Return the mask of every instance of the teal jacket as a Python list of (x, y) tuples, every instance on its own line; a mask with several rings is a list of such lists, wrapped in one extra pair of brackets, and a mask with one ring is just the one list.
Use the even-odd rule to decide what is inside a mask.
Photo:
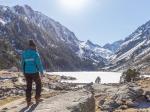
[(31, 74), (39, 72), (42, 74), (43, 74), (43, 68), (41, 60), (39, 54), (36, 50), (32, 49), (29, 49), (25, 50), (22, 54), (22, 71), (24, 74), (28, 73), (26, 74)]

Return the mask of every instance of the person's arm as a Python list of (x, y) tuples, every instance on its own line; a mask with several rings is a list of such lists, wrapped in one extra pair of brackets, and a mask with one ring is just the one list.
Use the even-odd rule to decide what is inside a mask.
[(44, 72), (43, 67), (41, 60), (41, 59), (38, 52), (36, 52), (36, 57), (35, 61), (39, 71), (43, 76), (44, 73), (43, 70)]
[(25, 64), (23, 55), (22, 53), (21, 60), (21, 70), (23, 73), (24, 75), (25, 71)]

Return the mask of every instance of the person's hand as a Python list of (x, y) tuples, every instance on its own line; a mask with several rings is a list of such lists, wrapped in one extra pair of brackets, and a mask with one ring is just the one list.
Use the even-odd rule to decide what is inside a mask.
[(43, 80), (43, 79), (45, 76), (46, 75), (42, 74), (40, 75), (42, 80)]

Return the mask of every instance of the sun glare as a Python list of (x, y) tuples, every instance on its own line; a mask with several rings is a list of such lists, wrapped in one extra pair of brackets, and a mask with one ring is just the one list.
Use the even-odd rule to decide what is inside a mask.
[(84, 9), (84, 7), (86, 4), (87, 0), (60, 0), (60, 3), (62, 7), (68, 10), (81, 10), (83, 7)]

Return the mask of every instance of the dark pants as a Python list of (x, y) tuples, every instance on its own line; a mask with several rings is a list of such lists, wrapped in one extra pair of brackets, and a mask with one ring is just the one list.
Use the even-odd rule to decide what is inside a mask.
[(27, 85), (26, 92), (26, 101), (29, 102), (31, 101), (32, 89), (32, 82), (34, 81), (36, 85), (36, 92), (35, 99), (36, 99), (40, 98), (41, 94), (41, 89), (42, 85), (41, 84), (41, 77), (40, 79), (39, 73), (35, 73), (33, 74), (25, 74), (26, 81)]

